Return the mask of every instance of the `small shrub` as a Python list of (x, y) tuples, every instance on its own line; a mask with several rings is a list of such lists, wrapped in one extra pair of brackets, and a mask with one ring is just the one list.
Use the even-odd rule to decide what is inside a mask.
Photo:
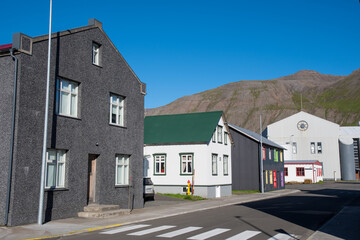
[(312, 184), (312, 180), (310, 179), (305, 179), (304, 182), (304, 184)]

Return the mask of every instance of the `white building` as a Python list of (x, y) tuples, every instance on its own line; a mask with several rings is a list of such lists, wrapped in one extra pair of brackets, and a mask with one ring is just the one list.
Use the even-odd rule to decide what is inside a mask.
[(224, 196), (228, 196), (232, 194), (231, 180), (231, 139), (227, 125), (226, 126), (222, 112), (205, 112), (203, 113), (196, 113), (169, 115), (149, 116), (145, 118), (144, 135), (144, 153), (145, 157), (144, 162), (144, 175), (150, 177), (154, 184), (156, 192), (163, 193), (177, 193), (186, 194), (188, 181), (193, 189), (193, 194), (207, 198), (212, 198)]
[[(359, 162), (360, 136), (360, 126), (350, 126), (346, 127), (340, 127), (340, 150), (341, 154), (342, 170), (348, 169), (347, 170), (346, 174), (350, 181), (351, 180), (355, 179), (360, 179), (360, 166)], [(353, 176), (353, 168), (355, 171), (355, 176)], [(355, 159), (352, 163), (352, 156)]]
[(302, 111), (293, 115), (267, 126), (265, 133), (269, 140), (273, 141), (287, 149), (284, 154), (285, 161), (292, 160), (296, 160), (300, 161), (307, 160), (318, 160), (323, 166), (323, 174), (324, 180), (329, 179), (341, 179), (339, 148), (339, 142), (340, 126), (337, 124)]
[(304, 161), (296, 160), (298, 161), (290, 160), (289, 161), (285, 161), (285, 182), (304, 182), (305, 180), (309, 180), (313, 183), (316, 183), (320, 181), (323, 181), (323, 170), (322, 165), (319, 161), (313, 160)]

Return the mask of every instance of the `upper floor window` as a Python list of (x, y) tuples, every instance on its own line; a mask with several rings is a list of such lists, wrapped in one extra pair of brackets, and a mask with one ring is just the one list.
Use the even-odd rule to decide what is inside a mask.
[(130, 156), (128, 155), (116, 155), (116, 178), (115, 176), (116, 181), (115, 184), (118, 185), (128, 185), (129, 183), (129, 160)]
[(322, 143), (321, 142), (317, 142), (317, 153), (320, 154), (322, 153)]
[(96, 65), (100, 65), (100, 45), (96, 43), (93, 43), (92, 48), (92, 63)]
[(212, 142), (216, 142), (216, 128), (213, 133), (212, 140)]
[(193, 154), (180, 154), (181, 164), (181, 174), (191, 174), (193, 173), (192, 168), (193, 170)]
[(315, 154), (315, 142), (311, 142), (310, 145), (310, 150), (311, 154)]
[(65, 166), (66, 152), (62, 150), (48, 150), (46, 156), (47, 154), (46, 161), (46, 178), (45, 182), (46, 184), (46, 188), (54, 188), (65, 187)]
[(77, 117), (78, 95), (78, 83), (61, 79), (57, 79), (57, 96), (56, 100), (57, 104), (57, 113), (63, 115), (74, 117)]
[(217, 137), (218, 143), (222, 143), (222, 133), (223, 135), (222, 131), (223, 127), (222, 126), (218, 126), (217, 129)]
[(124, 99), (123, 97), (112, 94), (110, 96), (110, 123), (113, 124), (121, 126), (124, 126)]
[(274, 149), (274, 162), (278, 162), (278, 150)]
[(228, 133), (226, 132), (224, 132), (224, 144), (227, 145), (228, 143)]
[(273, 149), (269, 148), (269, 160), (273, 159), (272, 158), (272, 150)]
[(265, 160), (266, 158), (266, 150), (264, 146), (262, 148), (262, 160)]
[(296, 142), (292, 142), (292, 152), (293, 154), (297, 154), (297, 143)]

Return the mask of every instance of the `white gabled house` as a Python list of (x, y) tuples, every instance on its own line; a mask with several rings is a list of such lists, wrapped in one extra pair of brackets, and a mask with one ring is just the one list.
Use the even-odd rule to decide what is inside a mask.
[(309, 180), (313, 183), (317, 183), (318, 182), (323, 181), (323, 169), (322, 165), (319, 161), (315, 160), (303, 160), (305, 161), (297, 160), (288, 160), (290, 161), (285, 161), (285, 182), (305, 182), (305, 180)]
[(224, 118), (223, 112), (218, 111), (216, 112), (209, 112), (182, 114), (149, 116), (145, 118), (144, 127), (144, 175), (151, 178), (154, 184), (156, 192), (163, 193), (178, 193), (185, 194), (187, 190), (188, 182), (190, 183), (193, 194), (207, 198), (212, 198), (232, 195), (231, 150), (232, 142), (228, 127)]

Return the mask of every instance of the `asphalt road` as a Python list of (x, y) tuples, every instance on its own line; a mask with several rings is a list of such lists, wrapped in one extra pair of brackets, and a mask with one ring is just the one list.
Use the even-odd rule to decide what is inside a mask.
[[(163, 238), (180, 239), (255, 239), (306, 239), (338, 213), (345, 206), (360, 206), (360, 183), (348, 183), (341, 182), (337, 183), (330, 183), (306, 185), (291, 185), (287, 187), (301, 190), (300, 192), (282, 197), (243, 204), (229, 206), (171, 217), (129, 225), (97, 232), (86, 233), (60, 238), (63, 239), (85, 239), (89, 240), (96, 239), (104, 239), (108, 240), (123, 239), (159, 239)], [(359, 239), (357, 238), (347, 237), (344, 239)]]

